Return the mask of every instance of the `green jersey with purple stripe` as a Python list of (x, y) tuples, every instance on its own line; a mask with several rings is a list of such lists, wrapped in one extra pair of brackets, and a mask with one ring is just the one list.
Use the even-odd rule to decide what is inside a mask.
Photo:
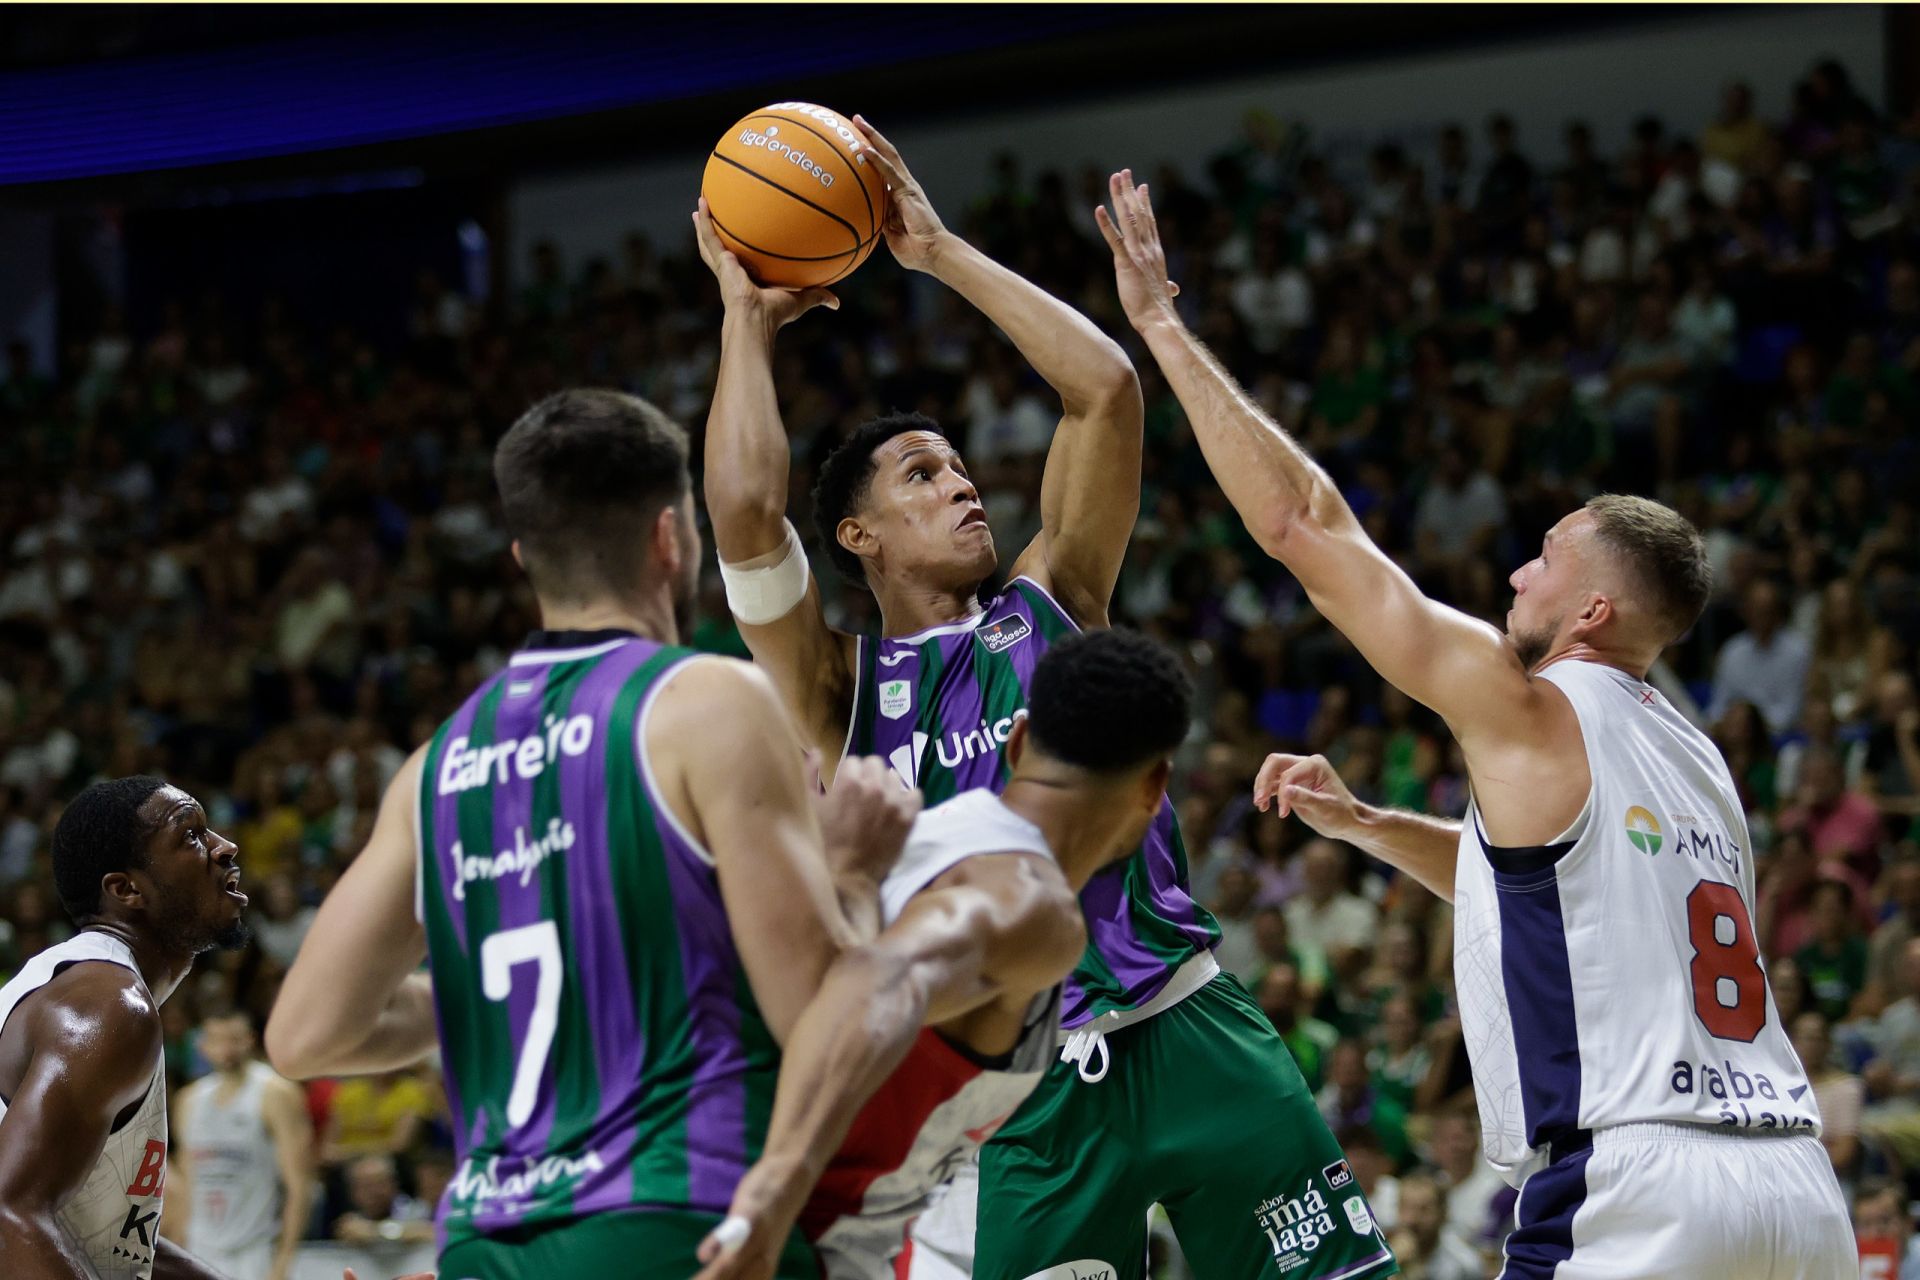
[(418, 804), (420, 856), (419, 908), (426, 932), (458, 1166), (439, 1210), (442, 1244), (608, 1210), (674, 1209), (725, 1212), (740, 1176), (759, 1154), (771, 1109), (779, 1053), (752, 996), (732, 939), (711, 856), (683, 830), (656, 791), (643, 745), (650, 700), (695, 653), (616, 632), (540, 633), (439, 728), (426, 755)]
[[(929, 807), (976, 787), (1001, 790), (1011, 773), (1001, 754), (1014, 719), (1025, 713), (1028, 684), (1041, 657), (1053, 642), (1079, 629), (1048, 593), (1029, 579), (1016, 578), (973, 619), (900, 638), (861, 638), (849, 754), (882, 756), (905, 781), (922, 789)], [(1189, 894), (1185, 852), (1171, 802), (1165, 801), (1142, 846), (1132, 857), (1094, 876), (1080, 897), (1089, 929), (1089, 947), (1066, 985), (1062, 1024), (1076, 1027), (1107, 1011), (1134, 1009), (1158, 994), (1181, 963), (1218, 943), (1216, 921)]]

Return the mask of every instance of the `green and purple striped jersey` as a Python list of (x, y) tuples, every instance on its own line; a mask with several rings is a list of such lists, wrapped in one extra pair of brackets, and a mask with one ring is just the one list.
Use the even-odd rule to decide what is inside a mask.
[[(847, 753), (882, 756), (905, 781), (922, 789), (929, 807), (981, 786), (999, 792), (1011, 774), (1001, 755), (1014, 718), (1024, 713), (1028, 686), (1040, 658), (1055, 641), (1079, 629), (1047, 592), (1027, 578), (1016, 578), (972, 620), (934, 628), (909, 637), (859, 638), (856, 696)], [(1095, 875), (1080, 897), (1089, 930), (1089, 947), (1066, 985), (1062, 1024), (1076, 1027), (1109, 1010), (1130, 1010), (1157, 995), (1181, 963), (1218, 943), (1218, 925), (1189, 894), (1185, 850), (1170, 801), (1165, 801), (1142, 846), (1132, 857)]]
[(439, 1209), (442, 1243), (603, 1211), (653, 1208), (725, 1211), (740, 1176), (759, 1154), (770, 1115), (779, 1051), (758, 1010), (732, 940), (711, 856), (684, 831), (656, 791), (643, 745), (652, 698), (695, 653), (616, 632), (539, 633), (440, 727), (425, 758), (419, 801), (419, 913), (424, 924), (459, 1166)]

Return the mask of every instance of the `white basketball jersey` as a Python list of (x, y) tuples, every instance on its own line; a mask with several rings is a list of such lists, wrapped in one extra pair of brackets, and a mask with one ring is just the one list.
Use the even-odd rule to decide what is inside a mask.
[(1455, 968), (1460, 1014), (1480, 1109), (1484, 1154), (1514, 1185), (1550, 1158), (1554, 1145), (1578, 1145), (1585, 1132), (1634, 1122), (1661, 1121), (1749, 1130), (1818, 1133), (1818, 1112), (1804, 1071), (1786, 1037), (1761, 964), (1753, 924), (1754, 873), (1744, 813), (1728, 770), (1714, 745), (1651, 686), (1614, 668), (1569, 659), (1540, 673), (1567, 695), (1578, 718), (1592, 780), (1587, 806), (1561, 843), (1539, 849), (1499, 849), (1486, 845), (1477, 806), (1470, 805), (1462, 833), (1455, 883)]
[(274, 1144), (265, 1124), (262, 1103), (264, 1089), (276, 1076), (269, 1065), (257, 1061), (247, 1064), (241, 1085), (223, 1103), (219, 1078), (212, 1075), (190, 1087), (190, 1103), (178, 1138), (192, 1159), (190, 1183), (191, 1211), (188, 1221), (188, 1248), (197, 1254), (230, 1253), (273, 1240), (279, 1232), (282, 1191)]
[[(1037, 995), (1028, 1009), (1021, 1037), (1004, 1064), (979, 1064), (931, 1028), (923, 1028), (908, 1055), (861, 1112), (806, 1207), (800, 1222), (818, 1249), (828, 1280), (883, 1280), (891, 1275), (891, 1259), (901, 1249), (909, 1222), (929, 1205), (931, 1197), (1027, 1098), (1055, 1057), (1060, 1011), (1060, 988)], [(895, 867), (881, 887), (883, 922), (891, 925), (912, 897), (944, 872), (970, 856), (1014, 852), (1054, 858), (1039, 828), (1011, 811), (991, 791), (975, 789), (922, 812)]]
[[(81, 1187), (57, 1213), (57, 1220), (85, 1254), (102, 1280), (149, 1280), (157, 1241), (166, 1167), (167, 1123), (163, 1057), (156, 1053), (148, 1091), (127, 1123), (108, 1137), (97, 1163)], [(123, 941), (102, 932), (85, 931), (38, 954), (0, 991), (0, 1029), (23, 999), (52, 981), (62, 970), (77, 962), (112, 962), (139, 974), (133, 956)], [(0, 1101), (0, 1118), (7, 1105)]]

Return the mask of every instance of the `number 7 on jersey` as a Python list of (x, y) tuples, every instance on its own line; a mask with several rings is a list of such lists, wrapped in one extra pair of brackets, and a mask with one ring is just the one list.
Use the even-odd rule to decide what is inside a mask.
[(539, 1086), (557, 1029), (563, 970), (562, 955), (557, 927), (552, 920), (493, 933), (482, 942), (480, 953), (484, 996), (491, 1001), (506, 1001), (512, 989), (515, 967), (530, 963), (536, 966), (535, 1004), (523, 1037), (507, 1105), (507, 1121), (516, 1130), (531, 1118), (538, 1096)]

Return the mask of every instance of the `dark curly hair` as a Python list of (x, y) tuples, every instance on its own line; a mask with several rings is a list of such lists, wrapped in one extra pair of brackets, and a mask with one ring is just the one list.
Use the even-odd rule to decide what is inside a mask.
[(1136, 632), (1110, 628), (1076, 635), (1054, 645), (1035, 667), (1028, 698), (1029, 731), (1034, 745), (1054, 759), (1099, 773), (1122, 773), (1170, 756), (1188, 733), (1193, 692), (1190, 680), (1169, 649)]
[(876, 468), (874, 453), (881, 444), (899, 435), (915, 431), (943, 434), (937, 422), (921, 413), (896, 412), (864, 422), (831, 451), (820, 467), (812, 495), (813, 522), (833, 564), (848, 581), (864, 588), (868, 586), (861, 558), (838, 543), (836, 532), (839, 523), (863, 504)]
[(147, 864), (146, 844), (158, 827), (141, 816), (139, 810), (154, 793), (168, 784), (163, 779), (148, 775), (137, 775), (91, 783), (66, 806), (52, 834), (51, 855), (56, 890), (64, 909), (76, 923), (83, 923), (101, 914), (101, 881), (106, 874), (135, 870)]

